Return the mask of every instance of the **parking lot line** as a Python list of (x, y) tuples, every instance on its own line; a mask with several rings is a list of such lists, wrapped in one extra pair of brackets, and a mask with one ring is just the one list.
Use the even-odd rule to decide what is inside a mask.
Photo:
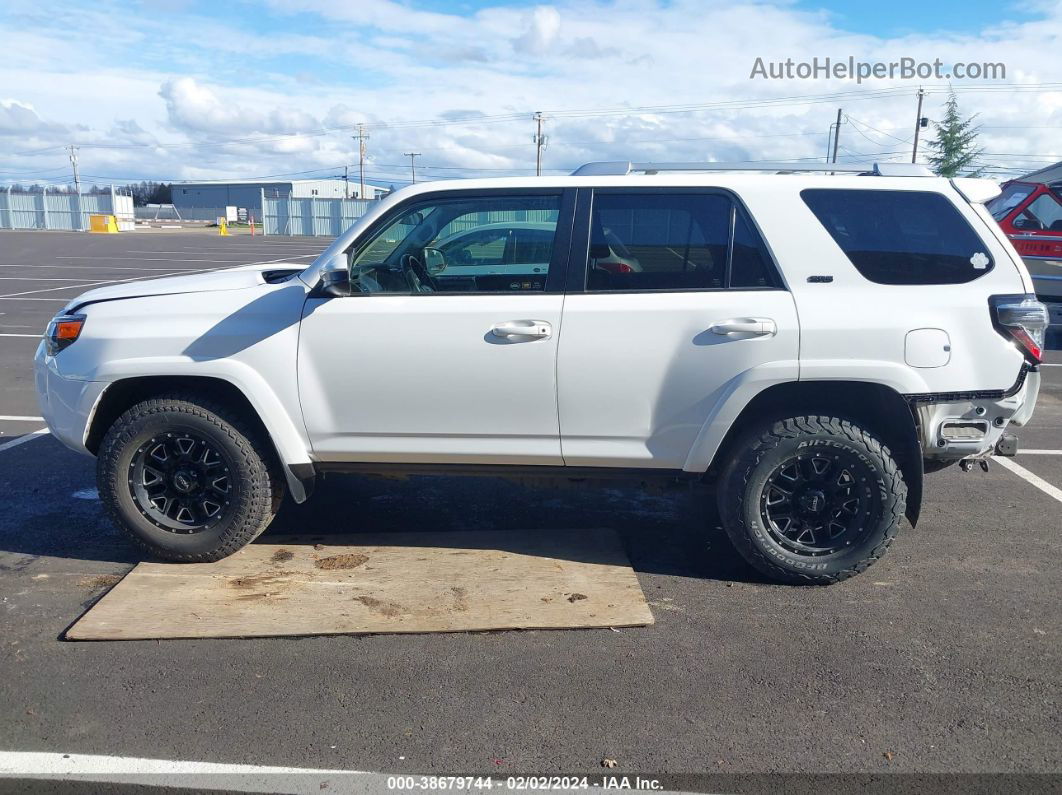
[(32, 338), (39, 338), (42, 334), (30, 334), (8, 333), (0, 333), (0, 337), (9, 337)]
[(11, 449), (41, 436), (49, 434), (49, 429), (45, 427), (29, 433), (7, 442), (0, 445), (0, 453)]
[(40, 281), (52, 281), (75, 282), (84, 281), (84, 279), (72, 278), (42, 277), (7, 276), (0, 276), (0, 280)]
[(34, 416), (0, 415), (0, 421), (19, 421), (42, 422), (44, 421), (43, 417)]
[(1035, 474), (1007, 458), (1001, 457), (995, 457), (1000, 465), (1016, 474), (1023, 479), (1058, 501), (1062, 503), (1062, 490), (1052, 485)]
[(54, 301), (66, 303), (71, 299), (68, 298), (53, 298), (15, 297), (4, 297), (0, 296), (0, 300), (15, 301)]
[(1019, 449), (1019, 454), (1048, 455), (1062, 455), (1062, 450), (1040, 449)]
[(148, 271), (172, 271), (174, 266), (147, 268), (143, 268), (127, 266), (95, 265), (90, 266), (82, 265), (74, 265), (63, 263), (61, 264), (0, 264), (1, 268), (58, 268), (66, 271), (76, 269), (85, 269), (97, 271), (104, 270), (128, 270), (141, 272)]
[[(70, 285), (26, 291), (10, 294), (0, 295), (0, 299), (4, 299), (55, 291), (70, 289), (123, 283), (133, 281), (143, 280), (141, 275), (127, 278), (89, 282), (76, 285)], [(172, 271), (160, 274), (157, 278), (176, 275), (185, 275), (210, 272), (225, 268), (205, 268), (201, 269)]]
[(341, 783), (341, 779), (359, 777), (358, 792), (366, 784), (365, 777), (371, 777), (383, 792), (384, 775), (352, 770), (303, 768), (202, 762), (87, 754), (68, 754), (53, 752), (0, 751), (0, 777), (11, 777), (89, 781), (99, 783), (157, 785), (202, 791), (215, 789), (236, 790), (243, 792), (314, 792), (334, 786), (342, 792), (354, 791), (352, 782), (348, 785)]
[(118, 260), (151, 261), (184, 262), (227, 263), (239, 264), (244, 261), (240, 259), (233, 260), (229, 259), (221, 260), (213, 259), (175, 258), (127, 257), (102, 255), (100, 256), (58, 256), (54, 259), (67, 260), (103, 260), (107, 261)]

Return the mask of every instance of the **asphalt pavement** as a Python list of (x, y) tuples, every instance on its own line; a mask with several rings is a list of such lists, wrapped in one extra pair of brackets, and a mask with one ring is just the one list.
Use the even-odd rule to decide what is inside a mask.
[(885, 558), (861, 576), (825, 589), (767, 585), (735, 555), (718, 525), (710, 494), (687, 488), (649, 491), (626, 485), (585, 483), (562, 489), (525, 486), (487, 478), (414, 477), (403, 480), (329, 475), (307, 505), (286, 504), (269, 534), (377, 531), (512, 530), (615, 528), (620, 533), (657, 622), (639, 629), (189, 641), (73, 643), (61, 640), (64, 630), (139, 560), (136, 551), (103, 516), (94, 491), (94, 461), (70, 453), (49, 436), (27, 437), (41, 427), (32, 389), (31, 358), (44, 322), (65, 302), (96, 283), (266, 261), (308, 262), (328, 240), (208, 236), (204, 233), (140, 232), (112, 236), (4, 232), (0, 234), (0, 565), (1, 749), (384, 772), (508, 774), (599, 771), (603, 759), (616, 759), (615, 772), (724, 773), (1062, 773), (1062, 620), (1059, 615), (1062, 502), (1041, 484), (1062, 488), (1062, 356), (1051, 351), (1034, 422), (1019, 433), (1024, 451), (1010, 468), (962, 473), (957, 467), (929, 476), (919, 527), (905, 526)]

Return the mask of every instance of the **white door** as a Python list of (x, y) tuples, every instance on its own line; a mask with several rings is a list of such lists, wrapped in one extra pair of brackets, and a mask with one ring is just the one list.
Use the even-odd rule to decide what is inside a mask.
[[(348, 297), (312, 298), (307, 301), (300, 334), (298, 376), (304, 418), (315, 456), (320, 460), (367, 462), (561, 464), (555, 374), (557, 342), (561, 327), (562, 289), (569, 237), (571, 197), (540, 192), (522, 194), (460, 191), (416, 200), (400, 208), (355, 242), (350, 253), (352, 294)], [(529, 221), (558, 230), (550, 254), (524, 273), (481, 252), (482, 270), (466, 257), (450, 274), (438, 242), (483, 225)]]
[[(588, 242), (583, 280), (570, 282), (564, 310), (564, 331), (558, 354), (559, 407), (564, 461), (569, 466), (613, 466), (683, 469), (705, 424), (736, 387), (749, 380), (795, 380), (798, 375), (798, 323), (792, 295), (783, 288), (763, 241), (736, 202), (727, 194), (674, 190), (646, 192), (630, 189), (595, 191), (592, 203), (581, 198), (576, 228)], [(585, 259), (573, 249), (571, 268), (577, 270)]]

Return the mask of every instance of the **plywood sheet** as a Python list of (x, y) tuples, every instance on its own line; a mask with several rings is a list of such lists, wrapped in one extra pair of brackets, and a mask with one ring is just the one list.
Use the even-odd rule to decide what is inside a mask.
[(370, 633), (412, 633), (503, 629), (616, 627), (652, 624), (653, 618), (618, 537), (610, 530), (423, 533), (267, 538), (268, 543), (256, 543), (219, 562), (206, 564), (140, 563), (67, 632), (67, 639), (86, 640), (276, 636)]

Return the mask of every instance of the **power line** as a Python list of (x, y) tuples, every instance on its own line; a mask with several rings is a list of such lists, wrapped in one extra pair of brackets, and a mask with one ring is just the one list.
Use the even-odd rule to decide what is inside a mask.
[[(884, 98), (901, 95), (910, 90), (906, 87), (896, 86), (877, 89), (844, 91), (813, 95), (794, 95), (754, 100), (733, 100), (675, 105), (655, 105), (545, 111), (544, 115), (566, 119), (704, 112), (714, 110), (756, 109), (832, 102), (842, 99), (849, 102)], [(86, 148), (121, 149), (208, 147), (263, 143), (300, 137), (316, 137), (350, 130), (351, 124), (268, 136), (254, 136), (208, 141), (133, 143), (116, 144), (83, 142), (78, 145)], [(505, 123), (526, 119), (526, 113), (491, 114), (452, 119), (433, 119), (362, 122), (357, 125), (360, 129), (401, 129)], [(1025, 84), (998, 84), (963, 86), (929, 86), (924, 89), (926, 93), (990, 93), (1004, 91), (1008, 93), (1035, 93), (1049, 91), (1062, 91), (1062, 83), (1029, 83)], [(21, 156), (62, 149), (62, 145), (14, 153)]]

